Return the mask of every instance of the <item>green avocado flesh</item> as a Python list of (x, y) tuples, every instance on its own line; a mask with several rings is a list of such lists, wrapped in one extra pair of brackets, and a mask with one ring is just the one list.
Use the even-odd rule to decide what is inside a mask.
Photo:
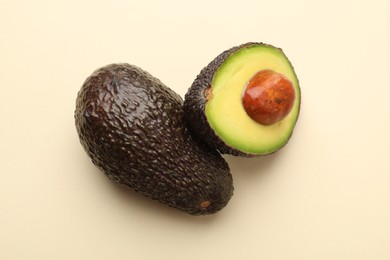
[[(292, 134), (299, 113), (300, 99), (300, 91), (297, 77), (291, 64), (287, 58), (280, 49), (267, 45), (253, 45), (239, 50), (228, 57), (224, 62), (217, 70), (212, 80), (212, 94), (206, 103), (205, 110), (207, 119), (211, 127), (220, 138), (229, 146), (248, 154), (262, 155), (274, 152), (286, 144)], [(287, 116), (280, 121), (272, 125), (262, 125), (251, 119), (247, 114), (242, 104), (242, 95), (249, 80), (258, 72), (266, 69), (274, 71), (283, 75), (289, 79), (293, 84), (295, 92), (295, 98), (293, 107)]]

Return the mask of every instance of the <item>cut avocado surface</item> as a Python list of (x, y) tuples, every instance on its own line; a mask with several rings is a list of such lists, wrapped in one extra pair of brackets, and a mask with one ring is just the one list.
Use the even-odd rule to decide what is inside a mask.
[(234, 147), (238, 147), (244, 152), (256, 154), (263, 154), (273, 152), (283, 145), (289, 137), (293, 129), (296, 120), (298, 116), (299, 106), (299, 98), (296, 97), (292, 111), (282, 120), (272, 125), (263, 125), (256, 122), (247, 115), (242, 103), (242, 98), (243, 92), (248, 81), (259, 71), (267, 69), (283, 74), (292, 82), (299, 97), (299, 93), (298, 80), (290, 63), (281, 50), (265, 45), (255, 45), (236, 52), (226, 60), (224, 64), (217, 71), (212, 82), (212, 97), (206, 104), (206, 115), (211, 126), (221, 139), (228, 145)]
[[(235, 155), (252, 156), (269, 154), (275, 152), (286, 144), (291, 136), (299, 114), (300, 106), (300, 90), (297, 77), (291, 64), (281, 49), (263, 43), (249, 43), (240, 46), (231, 48), (220, 55), (205, 68), (194, 82), (186, 96), (185, 105), (186, 113), (192, 114), (187, 116), (187, 121), (191, 128), (193, 133), (206, 143), (224, 153), (229, 153)], [(264, 71), (269, 71), (284, 78), (286, 82), (290, 82), (294, 95), (292, 100), (291, 107), (281, 119), (271, 124), (259, 123), (250, 116), (243, 104), (243, 97), (249, 82), (253, 79), (255, 75)], [(281, 99), (274, 98), (265, 101), (270, 103), (276, 101), (281, 102)], [(274, 103), (273, 110), (280, 104)], [(208, 129), (202, 131), (201, 127)], [(199, 112), (194, 110), (204, 110)]]

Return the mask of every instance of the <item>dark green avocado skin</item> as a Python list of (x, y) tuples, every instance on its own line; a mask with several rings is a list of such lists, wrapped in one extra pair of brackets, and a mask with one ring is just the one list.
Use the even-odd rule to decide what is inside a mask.
[[(78, 94), (76, 102), (75, 119), (76, 126), (80, 141), (93, 163), (113, 181), (171, 207), (193, 215), (202, 215), (214, 213), (226, 206), (233, 193), (233, 184), (228, 165), (216, 150), (211, 150), (194, 140), (185, 125), (182, 98), (149, 73), (135, 66), (127, 64), (112, 64), (96, 70), (91, 76), (87, 78)], [(201, 207), (201, 201), (208, 201), (212, 203), (206, 208), (204, 202)]]
[(187, 92), (185, 96), (184, 105), (184, 109), (187, 123), (192, 135), (196, 137), (201, 142), (203, 142), (211, 148), (216, 149), (223, 154), (230, 154), (236, 156), (249, 157), (253, 157), (253, 155), (242, 152), (225, 144), (210, 126), (206, 117), (205, 108), (207, 100), (207, 91), (211, 86), (213, 78), (215, 73), (228, 57), (240, 49), (255, 44), (263, 44), (261, 43), (254, 43), (250, 42), (237, 46), (235, 46), (221, 53), (204, 68), (200, 72)]

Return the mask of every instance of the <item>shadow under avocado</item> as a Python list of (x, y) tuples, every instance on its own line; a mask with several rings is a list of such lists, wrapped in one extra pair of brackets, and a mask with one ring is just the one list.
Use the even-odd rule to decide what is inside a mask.
[[(228, 210), (229, 212), (230, 203), (223, 209), (215, 214), (199, 216), (193, 216), (155, 201), (140, 194), (128, 188), (119, 185), (108, 178), (106, 182), (115, 197), (123, 203), (124, 210), (130, 214), (135, 211), (142, 212), (146, 215), (157, 215), (161, 218), (165, 218), (175, 222), (174, 223), (187, 225), (189, 222), (192, 225), (206, 226), (210, 225), (225, 215), (229, 215)], [(248, 158), (229, 155), (222, 155), (228, 163), (234, 180), (237, 184), (241, 183), (240, 179), (245, 181), (262, 181), (258, 179), (266, 177), (268, 172), (272, 172), (272, 168), (283, 156), (283, 151), (279, 151), (278, 153), (260, 157)], [(232, 200), (237, 196), (233, 196)], [(236, 188), (235, 192), (238, 192)]]
[[(135, 211), (142, 212), (146, 215), (158, 215), (159, 218), (164, 218), (169, 219), (173, 221), (177, 224), (184, 223), (190, 223), (193, 225), (201, 225), (201, 226), (210, 224), (217, 220), (221, 216), (220, 212), (215, 213), (210, 215), (206, 215), (194, 216), (176, 209), (170, 207), (159, 202), (146, 197), (141, 194), (134, 191), (126, 187), (119, 185), (113, 181), (107, 180), (107, 184), (112, 192), (116, 197), (116, 199), (122, 202), (126, 212), (128, 211), (130, 215), (130, 213)], [(224, 208), (220, 211), (223, 212)]]
[(259, 157), (248, 158), (229, 155), (225, 155), (223, 156), (228, 163), (230, 168), (231, 172), (235, 178), (244, 178), (249, 176), (252, 177), (256, 177), (260, 174), (263, 175), (270, 171), (274, 164), (279, 160), (282, 155), (282, 151), (279, 151), (276, 153)]

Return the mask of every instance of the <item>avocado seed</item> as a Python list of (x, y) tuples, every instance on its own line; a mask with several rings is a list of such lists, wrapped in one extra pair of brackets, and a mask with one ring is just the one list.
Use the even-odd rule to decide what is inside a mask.
[(271, 125), (280, 121), (288, 115), (293, 106), (295, 98), (295, 92), (293, 84), (286, 76), (271, 70), (262, 70), (255, 74), (249, 81), (244, 91), (242, 98), (243, 107), (250, 118), (263, 125)]

